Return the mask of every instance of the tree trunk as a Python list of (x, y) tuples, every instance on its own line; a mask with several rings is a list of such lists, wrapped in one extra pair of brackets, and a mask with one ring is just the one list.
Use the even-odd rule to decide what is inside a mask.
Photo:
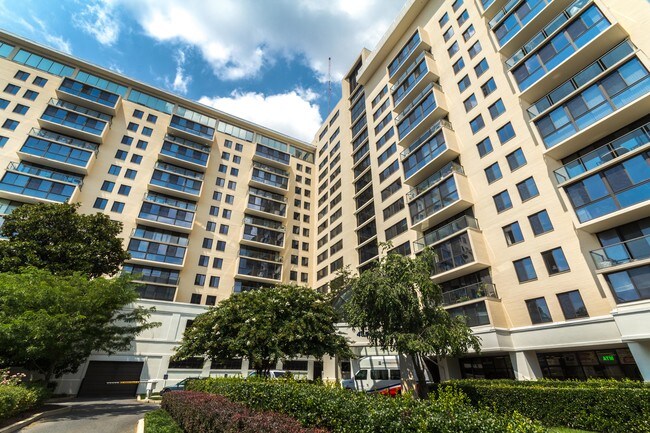
[(401, 376), (402, 393), (412, 393), (415, 397), (417, 393), (417, 378), (412, 358), (409, 354), (399, 353), (398, 357)]
[(418, 353), (409, 354), (412, 358), (416, 373), (417, 379), (417, 395), (419, 399), (428, 399), (429, 393), (428, 386), (426, 382), (426, 377), (425, 375), (421, 357)]

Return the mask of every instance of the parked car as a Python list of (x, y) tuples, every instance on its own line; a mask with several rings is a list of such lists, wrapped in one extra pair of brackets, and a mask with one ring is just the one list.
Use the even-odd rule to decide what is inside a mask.
[[(279, 370), (270, 370), (269, 373), (268, 377), (271, 379), (277, 379), (285, 377), (291, 374), (287, 371)], [(253, 371), (249, 373), (247, 377), (250, 378), (258, 377), (257, 372)]]
[(199, 377), (190, 377), (184, 379), (180, 381), (174, 385), (169, 386), (165, 386), (160, 392), (161, 395), (167, 392), (174, 391), (183, 391), (188, 382), (192, 380), (199, 379), (201, 378)]

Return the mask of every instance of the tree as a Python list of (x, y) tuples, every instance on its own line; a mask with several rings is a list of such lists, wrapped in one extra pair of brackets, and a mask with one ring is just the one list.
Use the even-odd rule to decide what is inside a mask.
[(122, 241), (118, 236), (122, 230), (122, 223), (113, 221), (106, 215), (98, 213), (91, 215), (78, 214), (78, 204), (31, 204), (21, 206), (5, 217), (5, 221), (0, 230), (0, 235), (9, 239), (0, 243), (0, 272), (15, 272), (23, 266), (32, 266), (43, 269), (47, 269), (56, 274), (67, 275), (77, 271), (92, 277), (98, 277), (102, 275), (114, 275), (129, 255), (123, 248)]
[(259, 375), (267, 375), (279, 359), (292, 359), (300, 355), (320, 358), (327, 354), (331, 356), (339, 355), (349, 357), (353, 356), (344, 337), (338, 334), (334, 324), (336, 316), (333, 309), (323, 296), (310, 288), (291, 285), (280, 285), (270, 288), (264, 288), (232, 296), (207, 312), (199, 315), (185, 332), (182, 344), (176, 351), (174, 359), (186, 359), (192, 357), (206, 357), (214, 360), (243, 357), (247, 358)]
[(79, 272), (64, 276), (56, 275), (47, 270), (26, 267), (19, 273), (0, 273), (0, 366), (21, 367), (42, 373), (47, 381), (62, 374), (74, 372), (93, 351), (104, 351), (110, 353), (128, 349), (134, 337), (142, 331), (157, 326), (157, 323), (146, 323), (151, 310), (138, 307), (128, 307), (138, 296), (128, 277), (90, 279)]
[[(383, 256), (374, 267), (364, 272), (351, 282), (349, 299), (345, 306), (349, 325), (365, 334), (373, 345), (381, 347), (385, 351), (395, 351), (412, 362), (415, 370), (417, 383), (417, 393), (420, 398), (426, 398), (428, 393), (422, 360), (423, 356), (435, 357), (438, 362), (441, 358), (465, 354), (470, 348), (479, 351), (479, 340), (473, 336), (463, 317), (453, 317), (442, 307), (442, 295), (440, 287), (432, 281), (430, 277), (434, 266), (434, 253), (428, 248), (414, 258), (392, 253)], [(383, 245), (384, 253), (389, 246)]]

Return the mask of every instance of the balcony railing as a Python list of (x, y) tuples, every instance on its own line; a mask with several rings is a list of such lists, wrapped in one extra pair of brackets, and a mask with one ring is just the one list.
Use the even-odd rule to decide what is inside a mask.
[(418, 30), (411, 38), (389, 65), (388, 67), (389, 77), (391, 77), (400, 67), (406, 60), (415, 49), (421, 41), (421, 36)]
[(416, 197), (433, 186), (452, 173), (464, 174), (463, 168), (459, 163), (451, 162), (409, 191), (406, 196), (408, 201), (412, 201)]
[(617, 159), (640, 147), (650, 143), (650, 122), (619, 138), (601, 146), (590, 152), (566, 164), (559, 169), (554, 171), (555, 176), (558, 183), (562, 183), (598, 167), (603, 164)]
[(438, 242), (443, 239), (468, 228), (479, 229), (478, 220), (468, 215), (465, 215), (435, 230), (428, 233), (414, 242), (414, 250), (416, 253), (422, 250), (427, 246), (430, 246)]
[(262, 145), (258, 143), (256, 147), (256, 151), (255, 154), (264, 158), (272, 160), (286, 165), (290, 165), (290, 154), (285, 152)]
[(177, 137), (167, 135), (164, 141), (160, 153), (184, 161), (199, 165), (203, 167), (207, 166), (210, 151), (210, 147), (201, 145), (197, 143)]
[(432, 275), (436, 275), (476, 261), (467, 232), (463, 234), (436, 245), (433, 249), (436, 254), (436, 258)]
[(262, 218), (246, 215), (244, 219), (243, 218), (243, 223), (248, 224), (256, 225), (257, 226), (266, 227), (270, 229), (279, 231), (284, 232), (286, 228), (279, 222)]
[(483, 297), (498, 298), (496, 287), (493, 283), (487, 283), (481, 282), (452, 290), (443, 292), (442, 294), (443, 298), (443, 305), (447, 306), (462, 302), (481, 298)]
[(513, 38), (518, 33), (549, 4), (552, 0), (526, 0), (522, 3), (518, 0), (511, 0), (489, 23), (495, 34), (501, 47)]
[(590, 253), (597, 269), (603, 269), (636, 261), (650, 258), (650, 235), (645, 236), (611, 245), (592, 251)]
[(96, 152), (96, 148), (92, 150), (88, 148), (81, 148), (71, 144), (50, 141), (36, 136), (30, 135), (21, 148), (20, 152), (26, 154), (35, 156), (85, 169), (89, 164), (92, 155)]
[(62, 173), (22, 163), (10, 162), (6, 169), (9, 171), (14, 171), (62, 182), (81, 186), (83, 183), (83, 178)]
[(0, 190), (15, 194), (42, 199), (60, 202), (67, 202), (73, 195), (77, 187), (81, 187), (82, 183), (82, 178), (68, 175), (54, 171), (41, 168), (27, 164), (11, 162), (8, 166), (6, 171), (0, 182)]
[(214, 136), (215, 128), (207, 126), (179, 116), (173, 115), (170, 122), (170, 126), (176, 129), (193, 135), (207, 140), (212, 140)]
[(59, 90), (69, 94), (110, 108), (114, 108), (119, 100), (120, 95), (109, 92), (69, 78), (65, 78), (58, 89)]
[(46, 130), (35, 128), (31, 128), (29, 135), (35, 137), (42, 138), (49, 141), (71, 146), (81, 149), (88, 150), (92, 152), (97, 152), (98, 148), (97, 144), (78, 139)]

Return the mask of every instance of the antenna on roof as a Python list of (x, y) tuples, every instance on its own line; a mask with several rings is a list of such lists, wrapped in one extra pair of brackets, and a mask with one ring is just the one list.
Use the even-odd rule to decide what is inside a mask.
[(331, 109), (331, 94), (332, 90), (331, 83), (331, 57), (328, 57), (328, 88), (327, 92), (328, 102), (328, 115)]

